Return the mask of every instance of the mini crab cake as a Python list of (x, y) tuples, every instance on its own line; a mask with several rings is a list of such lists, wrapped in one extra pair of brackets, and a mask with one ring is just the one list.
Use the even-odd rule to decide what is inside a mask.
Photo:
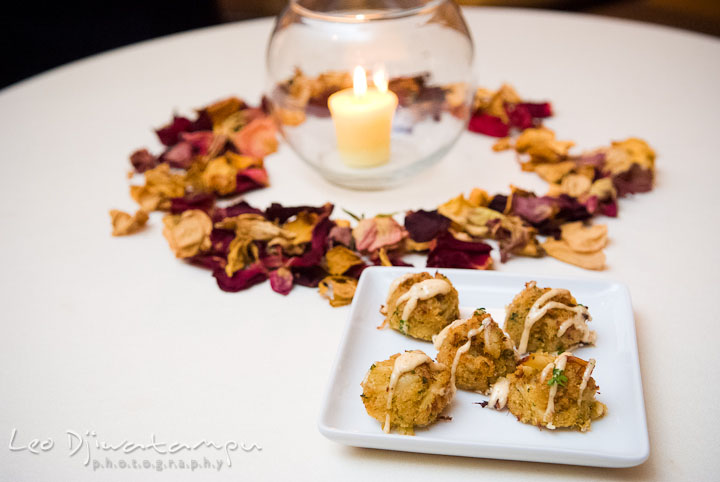
[(459, 317), (458, 293), (446, 277), (438, 273), (433, 277), (427, 272), (412, 274), (407, 274), (395, 280), (390, 288), (385, 306), (380, 311), (387, 316), (385, 322), (392, 328), (412, 337), (429, 341), (446, 326)]
[(592, 319), (585, 305), (578, 304), (567, 289), (537, 288), (535, 280), (527, 283), (525, 289), (517, 294), (506, 310), (505, 331), (510, 335), (520, 354), (536, 352), (559, 352), (579, 344), (591, 344), (595, 342), (596, 334), (590, 330), (586, 323)]
[(454, 321), (432, 339), (438, 352), (437, 361), (451, 367), (451, 373), (455, 386), (460, 389), (476, 391), (486, 394), (490, 387), (498, 378), (503, 377), (515, 370), (517, 361), (515, 348), (512, 342), (487, 312), (483, 308), (476, 310), (472, 318)]
[(521, 360), (515, 372), (494, 386), (489, 405), (494, 408), (502, 408), (506, 399), (510, 411), (521, 422), (553, 429), (563, 427), (583, 431), (589, 430), (592, 421), (606, 415), (607, 407), (594, 398), (598, 388), (591, 375), (595, 365), (594, 358), (587, 361), (573, 356), (568, 351), (557, 356), (541, 353), (530, 354)]
[(435, 362), (422, 351), (416, 350), (393, 355), (387, 360), (373, 364), (361, 384), (363, 391), (361, 396), (368, 414), (380, 422), (385, 433), (389, 433), (392, 427), (400, 433), (414, 435), (414, 427), (422, 427), (432, 424), (449, 404), (454, 394), (451, 383), (450, 369), (442, 364)]

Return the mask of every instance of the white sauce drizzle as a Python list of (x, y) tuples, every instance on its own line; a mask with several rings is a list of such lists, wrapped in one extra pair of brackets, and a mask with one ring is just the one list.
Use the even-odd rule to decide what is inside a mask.
[(587, 384), (595, 367), (596, 363), (596, 359), (590, 359), (588, 362), (584, 372), (581, 384), (579, 388), (578, 405), (579, 406), (581, 405), (583, 393), (587, 386)]
[(387, 310), (392, 296), (399, 286), (409, 279), (416, 275), (413, 273), (408, 273), (399, 277), (392, 282), (390, 286), (386, 300), (385, 306), (382, 306), (381, 313), (387, 314)]
[(457, 349), (451, 369), (451, 386), (453, 390), (456, 390), (455, 383), (456, 372), (461, 356), (469, 350), (471, 346), (473, 338), (484, 330), (486, 334), (490, 331), (486, 329), (492, 321), (492, 317), (488, 316), (482, 320), (482, 326), (469, 330), (467, 337), (468, 337), (467, 342)]
[(459, 319), (454, 321), (450, 324), (443, 328), (437, 335), (432, 335), (433, 346), (439, 351), (448, 334), (453, 328), (466, 324), (466, 323), (472, 319), (470, 318), (466, 319)]
[(579, 305), (573, 307), (554, 301), (549, 301), (554, 297), (561, 294), (570, 294), (568, 290), (562, 289), (551, 289), (535, 301), (527, 315), (524, 323), (524, 327), (518, 349), (518, 353), (526, 353), (529, 340), (530, 332), (534, 324), (547, 314), (550, 309), (564, 309), (572, 311), (576, 314), (561, 324), (558, 331), (558, 336), (562, 336), (571, 325), (583, 331), (582, 343), (594, 343), (596, 335), (595, 332), (589, 330), (586, 320), (591, 320), (588, 310), (585, 306)]
[[(547, 428), (552, 429), (557, 428), (551, 423), (555, 408), (555, 398), (557, 391), (558, 383), (554, 383), (550, 389), (547, 406), (543, 418)], [(569, 352), (564, 352), (544, 368), (541, 375), (541, 383), (544, 382), (548, 375), (552, 374), (553, 369), (564, 370), (566, 365), (568, 356), (573, 354)]]
[(509, 393), (510, 385), (510, 381), (506, 378), (502, 378), (497, 380), (495, 384), (492, 386), (490, 398), (488, 404), (492, 408), (498, 410), (502, 410), (506, 406)]
[(390, 427), (392, 403), (395, 387), (400, 377), (405, 373), (413, 370), (424, 363), (432, 363), (432, 359), (427, 355), (420, 351), (409, 351), (402, 354), (396, 358), (388, 387), (387, 410), (385, 422), (383, 429), (384, 433), (390, 433)]
[(396, 300), (396, 307), (402, 303), (407, 302), (403, 310), (402, 319), (407, 321), (417, 305), (418, 301), (429, 299), (441, 294), (448, 294), (451, 290), (451, 285), (446, 281), (442, 279), (428, 279), (414, 285), (405, 293)]

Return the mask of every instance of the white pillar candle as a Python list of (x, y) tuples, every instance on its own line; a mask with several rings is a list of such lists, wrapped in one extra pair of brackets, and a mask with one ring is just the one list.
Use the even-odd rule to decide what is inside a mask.
[(375, 75), (375, 87), (368, 89), (365, 71), (362, 67), (355, 67), (352, 89), (345, 89), (331, 95), (328, 100), (328, 106), (334, 123), (339, 153), (344, 163), (352, 167), (374, 167), (389, 162), (392, 122), (398, 103), (397, 95), (387, 89), (387, 83), (384, 79), (384, 75)]

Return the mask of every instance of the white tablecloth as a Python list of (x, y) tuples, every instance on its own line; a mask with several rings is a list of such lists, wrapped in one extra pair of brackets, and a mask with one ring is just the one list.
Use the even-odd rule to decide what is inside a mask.
[[(717, 140), (720, 123), (720, 41), (687, 32), (589, 16), (503, 9), (466, 9), (466, 16), (476, 42), (476, 68), (481, 84), (492, 88), (508, 80), (528, 99), (551, 99), (557, 114), (547, 125), (587, 149), (633, 135), (647, 139), (659, 153), (656, 190), (621, 202), (619, 219), (607, 219), (612, 242), (607, 250), (609, 269), (601, 273), (587, 272), (551, 259), (517, 259), (495, 266), (501, 271), (618, 279), (628, 285), (633, 296), (651, 446), (650, 460), (636, 468), (615, 470), (390, 452), (349, 448), (324, 439), (315, 427), (321, 398), (348, 308), (332, 309), (313, 290), (297, 288), (286, 298), (272, 292), (266, 284), (235, 295), (221, 292), (208, 272), (176, 261), (161, 235), (160, 214), (153, 214), (149, 230), (128, 238), (111, 238), (108, 208), (134, 209), (127, 192), (127, 155), (138, 146), (159, 147), (150, 128), (164, 124), (174, 109), (184, 113), (232, 93), (256, 102), (264, 89), (264, 50), (272, 24), (270, 20), (238, 23), (167, 37), (74, 63), (0, 91), (2, 151), (0, 186), (0, 293), (0, 440), (0, 480), (149, 480), (159, 477), (154, 469), (97, 469), (84, 465), (84, 451), (70, 456), (69, 442), (149, 444), (153, 433), (158, 443), (239, 442), (261, 445), (262, 451), (232, 452), (232, 468), (165, 471), (165, 480), (489, 480), (627, 479), (640, 480), (714, 480), (720, 470), (718, 388), (717, 271), (720, 267), (718, 189), (720, 174)], [(466, 133), (443, 161), (400, 189), (372, 193), (347, 191), (326, 183), (284, 147), (266, 160), (273, 186), (246, 196), (253, 205), (335, 202), (337, 206), (368, 214), (432, 207), (475, 186), (506, 193), (509, 183), (543, 192), (545, 184), (532, 173), (522, 173), (510, 153), (492, 153), (492, 139)], [(45, 440), (46, 451), (9, 450), (27, 447), (33, 439)], [(92, 459), (123, 458), (116, 452), (93, 449)]]

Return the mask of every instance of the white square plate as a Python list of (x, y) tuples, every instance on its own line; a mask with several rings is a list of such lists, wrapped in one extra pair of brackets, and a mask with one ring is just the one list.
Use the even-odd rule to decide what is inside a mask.
[(608, 406), (608, 415), (593, 422), (590, 432), (539, 429), (519, 422), (507, 411), (499, 412), (474, 403), (487, 400), (486, 396), (459, 390), (444, 415), (452, 417), (451, 421), (439, 421), (424, 429), (416, 429), (416, 436), (383, 433), (379, 423), (367, 414), (361, 400), (361, 382), (370, 365), (405, 350), (420, 349), (433, 358), (438, 354), (432, 344), (407, 337), (391, 329), (377, 330), (384, 318), (379, 312), (392, 281), (404, 273), (435, 270), (419, 268), (392, 268), (372, 267), (364, 271), (359, 283), (332, 371), (319, 422), (320, 433), (333, 440), (353, 446), (424, 453), (609, 467), (627, 467), (642, 464), (650, 455), (634, 321), (629, 292), (625, 286), (616, 282), (510, 274), (471, 270), (440, 269), (451, 281), (459, 293), (461, 316), (469, 316), (475, 308), (485, 307), (500, 326), (504, 324), (505, 307), (529, 280), (536, 280), (539, 287), (568, 288), (579, 302), (588, 306), (593, 319), (591, 326), (597, 333), (597, 345), (577, 349), (574, 353), (583, 359), (594, 358), (598, 361), (593, 377), (601, 388), (597, 398)]

